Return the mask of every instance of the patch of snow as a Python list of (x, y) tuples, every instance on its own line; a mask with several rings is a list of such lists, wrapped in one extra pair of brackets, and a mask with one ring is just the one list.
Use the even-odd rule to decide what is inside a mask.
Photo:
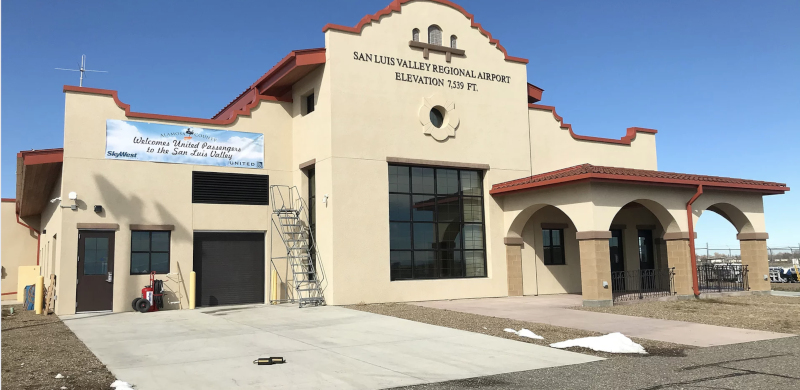
[(537, 335), (531, 331), (527, 329), (524, 328), (519, 331), (509, 328), (504, 329), (505, 332), (513, 333), (518, 336), (522, 337), (526, 337), (536, 339), (545, 339), (541, 336)]
[(65, 390), (68, 388), (65, 386), (60, 387), (61, 390)]
[(117, 390), (134, 390), (133, 386), (126, 382), (119, 380), (115, 380), (110, 386), (111, 388), (115, 388)]
[(526, 337), (534, 339), (544, 339), (543, 337), (538, 335), (527, 329), (523, 328), (516, 334), (521, 337)]
[(56, 379), (61, 379), (65, 377), (60, 373), (55, 376)]
[(632, 353), (647, 354), (644, 348), (619, 332), (615, 332), (602, 336), (590, 337), (567, 340), (562, 342), (550, 344), (551, 347), (560, 349), (572, 347), (582, 347), (591, 349), (595, 351), (614, 353)]

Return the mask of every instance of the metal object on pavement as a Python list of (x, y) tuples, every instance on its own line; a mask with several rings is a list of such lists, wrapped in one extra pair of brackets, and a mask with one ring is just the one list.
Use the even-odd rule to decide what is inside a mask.
[(286, 363), (285, 359), (282, 357), (270, 357), (266, 358), (259, 358), (253, 361), (254, 364), (261, 365), (268, 365), (281, 364)]

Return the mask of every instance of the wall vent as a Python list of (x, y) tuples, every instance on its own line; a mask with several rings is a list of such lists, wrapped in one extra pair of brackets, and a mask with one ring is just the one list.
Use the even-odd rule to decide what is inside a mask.
[(210, 172), (192, 171), (192, 203), (215, 204), (267, 205), (269, 204), (269, 175)]

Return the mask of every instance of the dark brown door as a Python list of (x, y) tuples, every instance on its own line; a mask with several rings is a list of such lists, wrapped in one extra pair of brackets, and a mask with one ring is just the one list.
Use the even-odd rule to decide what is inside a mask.
[(100, 232), (80, 231), (79, 238), (76, 296), (76, 312), (112, 310), (113, 296), (114, 232)]

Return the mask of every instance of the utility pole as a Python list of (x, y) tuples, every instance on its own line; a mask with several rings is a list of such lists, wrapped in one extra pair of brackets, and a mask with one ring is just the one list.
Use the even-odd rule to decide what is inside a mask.
[(74, 71), (80, 72), (80, 75), (79, 86), (82, 87), (82, 83), (84, 78), (85, 72), (89, 72), (108, 73), (107, 71), (95, 70), (90, 70), (86, 69), (85, 60), (86, 56), (82, 54), (80, 68), (78, 69), (54, 68), (57, 70)]

